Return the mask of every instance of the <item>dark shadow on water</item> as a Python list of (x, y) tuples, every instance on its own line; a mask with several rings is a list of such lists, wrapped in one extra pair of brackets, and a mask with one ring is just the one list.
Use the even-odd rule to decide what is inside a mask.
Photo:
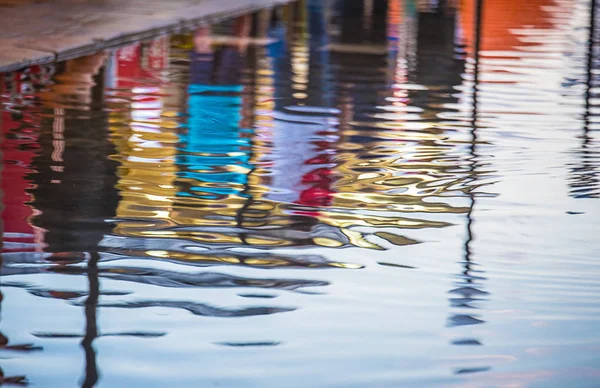
[(234, 308), (222, 308), (200, 303), (184, 301), (132, 301), (134, 302), (112, 303), (101, 303), (98, 307), (111, 307), (133, 309), (140, 308), (159, 307), (181, 309), (186, 310), (195, 315), (203, 316), (229, 318), (230, 317), (242, 317), (264, 315), (268, 315), (277, 313), (294, 311), (296, 308), (276, 307), (256, 307)]
[(85, 376), (81, 386), (84, 388), (90, 388), (95, 386), (99, 378), (98, 368), (96, 360), (96, 351), (93, 345), (94, 340), (98, 337), (97, 312), (100, 289), (98, 274), (98, 265), (99, 255), (96, 253), (91, 253), (89, 259), (87, 269), (89, 296), (84, 302), (85, 316), (85, 334), (82, 340), (81, 345), (85, 353)]
[(458, 339), (451, 342), (453, 345), (466, 346), (480, 346), (483, 344), (482, 343), (475, 339)]
[(251, 294), (245, 293), (247, 294), (238, 294), (238, 296), (246, 298), (250, 298), (267, 299), (272, 299), (277, 297), (277, 295), (265, 294)]
[(315, 281), (300, 279), (282, 279), (246, 278), (230, 275), (210, 272), (190, 273), (183, 273), (171, 271), (128, 267), (130, 268), (126, 268), (102, 269), (102, 276), (110, 279), (142, 283), (154, 285), (162, 287), (201, 287), (220, 288), (237, 287), (262, 288), (294, 291), (306, 287), (326, 286), (330, 283), (323, 281)]
[(0, 386), (15, 387), (21, 387), (28, 386), (30, 385), (28, 381), (26, 376), (5, 376), (3, 371), (0, 367)]
[[(38, 346), (31, 343), (19, 344), (11, 344), (9, 339), (4, 334), (0, 332), (0, 355), (5, 352), (28, 353), (44, 350), (41, 346)], [(6, 376), (0, 367), (0, 386), (28, 386), (29, 384), (27, 377), (23, 375), (13, 376)], [(2, 306), (3, 294), (0, 290), (0, 314)]]
[(490, 371), (492, 369), (489, 367), (475, 367), (473, 368), (468, 368), (456, 369), (454, 373), (458, 375), (470, 374)]
[(261, 341), (259, 342), (219, 342), (215, 343), (215, 344), (223, 346), (234, 347), (270, 347), (277, 346), (283, 343), (275, 341)]
[[(257, 288), (303, 292), (302, 288), (311, 287), (321, 287), (329, 285), (327, 281), (281, 278), (247, 278), (212, 272), (187, 273), (146, 268), (124, 267), (117, 267), (113, 268), (107, 267), (98, 269), (97, 262), (95, 267), (87, 268), (67, 266), (51, 271), (63, 274), (82, 275), (90, 276), (90, 270), (96, 277), (169, 288)], [(91, 297), (90, 292), (85, 292), (50, 289), (43, 289), (26, 283), (4, 283), (4, 287), (24, 288), (31, 294), (39, 297), (66, 300), (75, 300), (85, 296)], [(121, 291), (97, 290), (98, 295), (111, 296), (121, 296), (130, 295), (131, 292)]]
[[(146, 338), (156, 338), (165, 336), (168, 333), (164, 332), (143, 332), (127, 332), (105, 333), (97, 334), (95, 338), (104, 337), (123, 337)], [(38, 338), (66, 339), (77, 338), (84, 338), (84, 341), (86, 336), (78, 333), (52, 333), (42, 332), (40, 333), (32, 333), (32, 335)], [(90, 353), (93, 353), (93, 348), (91, 348)], [(91, 371), (92, 373), (95, 371)]]

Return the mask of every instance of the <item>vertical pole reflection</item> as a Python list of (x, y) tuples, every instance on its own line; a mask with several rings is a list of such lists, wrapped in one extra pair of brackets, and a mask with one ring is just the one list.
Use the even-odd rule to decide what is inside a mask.
[[(484, 0), (475, 0), (475, 20), (473, 58), (474, 63), (473, 70), (472, 107), (471, 118), (471, 140), (469, 149), (470, 169), (468, 183), (472, 186), (467, 189), (470, 202), (469, 209), (467, 213), (467, 233), (464, 245), (464, 253), (463, 270), (456, 288), (449, 292), (458, 296), (450, 299), (451, 306), (455, 308), (478, 308), (471, 303), (481, 300), (481, 296), (487, 294), (478, 282), (484, 279), (473, 272), (482, 272), (473, 268), (477, 264), (473, 261), (471, 245), (474, 240), (474, 224), (473, 213), (476, 202), (473, 183), (476, 179), (476, 173), (478, 156), (477, 154), (478, 104), (480, 61), (483, 21), (483, 8)], [(453, 314), (450, 318), (449, 326), (462, 326), (480, 324), (485, 322), (471, 314)], [(463, 338), (453, 341), (457, 345), (481, 345), (480, 340), (473, 338)], [(464, 373), (472, 369), (460, 369), (456, 373)]]
[(96, 360), (96, 353), (92, 343), (98, 335), (97, 318), (97, 308), (99, 296), (99, 285), (98, 268), (99, 254), (96, 252), (91, 252), (88, 259), (87, 272), (89, 291), (88, 297), (85, 302), (85, 318), (86, 322), (85, 333), (81, 345), (85, 353), (85, 375), (82, 384), (82, 388), (89, 388), (94, 387), (99, 378)]
[(588, 47), (587, 60), (586, 89), (585, 113), (584, 120), (584, 149), (586, 141), (590, 141), (588, 136), (590, 119), (591, 99), (593, 84), (593, 76), (592, 71), (594, 64), (594, 43), (596, 24), (597, 11), (596, 6), (596, 0), (590, 0), (590, 17), (589, 24)]
[[(88, 257), (87, 271), (88, 287), (88, 297), (85, 302), (84, 306), (85, 322), (85, 332), (81, 343), (85, 356), (85, 373), (81, 388), (90, 388), (95, 386), (99, 378), (95, 349), (93, 345), (94, 340), (98, 337), (97, 310), (100, 290), (99, 281), (98, 264), (100, 256), (97, 250), (98, 240), (102, 234), (98, 233), (96, 239), (87, 242), (92, 244)], [(90, 108), (94, 112), (102, 112), (104, 107), (105, 77), (106, 68), (103, 64), (93, 77), (94, 85), (90, 92), (91, 98)], [(112, 205), (109, 212), (112, 213)], [(104, 117), (102, 113), (100, 117)]]
[[(474, 60), (473, 83), (472, 112), (472, 125), (470, 150), (471, 168), (471, 182), (475, 180), (475, 173), (477, 157), (476, 150), (476, 145), (478, 140), (477, 135), (477, 128), (479, 80), (481, 43), (482, 25), (482, 13), (484, 0), (476, 0), (474, 49), (473, 56)], [(470, 269), (471, 259), (471, 250), (470, 246), (473, 240), (473, 219), (472, 214), (475, 204), (475, 198), (471, 190), (469, 191), (470, 203), (469, 210), (467, 214), (467, 239), (465, 243), (465, 259), (466, 263), (465, 274), (467, 276)]]
[[(236, 213), (236, 222), (237, 226), (240, 230), (239, 236), (240, 240), (243, 244), (248, 244), (248, 236), (244, 228), (244, 218), (245, 214), (251, 207), (254, 201), (254, 196), (252, 192), (252, 185), (250, 177), (256, 172), (255, 157), (254, 122), (254, 115), (255, 99), (258, 88), (258, 76), (257, 72), (260, 66), (260, 61), (264, 56), (264, 49), (259, 49), (255, 45), (250, 51), (245, 53), (246, 59), (244, 67), (247, 73), (253, 75), (252, 81), (245, 80), (241, 80), (242, 84), (246, 83), (243, 88), (245, 89), (242, 93), (241, 112), (240, 125), (244, 128), (253, 128), (248, 135), (247, 157), (249, 162), (249, 167), (246, 174), (247, 178), (243, 184), (243, 188), (240, 194), (245, 200), (243, 204)], [(245, 22), (250, 24), (246, 38), (241, 36), (242, 40), (251, 36), (259, 38), (266, 38), (269, 21), (271, 14), (270, 9), (266, 9), (251, 15), (244, 15)]]

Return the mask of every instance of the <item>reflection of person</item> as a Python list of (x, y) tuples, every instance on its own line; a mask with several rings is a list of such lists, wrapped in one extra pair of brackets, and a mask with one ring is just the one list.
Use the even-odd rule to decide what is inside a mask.
[(244, 56), (247, 49), (251, 24), (251, 20), (249, 14), (236, 19), (233, 29), (234, 38), (221, 45), (216, 45), (211, 36), (211, 31), (209, 26), (204, 26), (197, 29), (194, 34), (194, 49), (191, 54), (191, 84), (237, 85), (241, 83), (241, 72), (243, 68)]
[(235, 39), (219, 46), (214, 43), (209, 27), (201, 27), (194, 33), (194, 49), (191, 55), (189, 95), (188, 103), (189, 109), (188, 131), (182, 138), (184, 154), (178, 158), (178, 164), (186, 167), (180, 177), (194, 180), (192, 186), (178, 194), (184, 196), (198, 196), (210, 199), (226, 195), (240, 195), (247, 178), (250, 143), (246, 133), (251, 130), (240, 128), (243, 86), (241, 79), (250, 28), (250, 16), (244, 16), (236, 19), (234, 26)]

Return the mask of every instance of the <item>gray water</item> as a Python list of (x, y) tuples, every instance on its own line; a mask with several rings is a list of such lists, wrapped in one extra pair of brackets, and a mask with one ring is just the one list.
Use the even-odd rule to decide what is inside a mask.
[(0, 75), (2, 147), (3, 232), (0, 319), (0, 385), (51, 387), (600, 387), (600, 196), (599, 55), (593, 14), (588, 1), (571, 0), (427, 2), (371, 1), (324, 2), (307, 0), (167, 36), (160, 36), (83, 58)]

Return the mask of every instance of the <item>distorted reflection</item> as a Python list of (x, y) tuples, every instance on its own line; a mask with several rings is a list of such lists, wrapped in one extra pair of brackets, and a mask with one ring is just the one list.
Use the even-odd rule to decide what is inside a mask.
[[(580, 356), (558, 373), (563, 380), (579, 368), (592, 368), (593, 351), (580, 345), (597, 323), (594, 251), (599, 246), (588, 235), (600, 190), (600, 152), (596, 119), (597, 11), (583, 0), (518, 2), (509, 0), (423, 1), (369, 0), (301, 0), (170, 35), (157, 36), (86, 57), (1, 75), (2, 233), (0, 356), (7, 375), (0, 371), (0, 385), (44, 384), (87, 387), (128, 385), (194, 386), (207, 375), (211, 383), (231, 382), (231, 386), (298, 386), (308, 367), (333, 386), (424, 386), (501, 381), (507, 385), (543, 384), (548, 375), (529, 356), (540, 341)], [(240, 380), (232, 380), (232, 364), (241, 365)], [(55, 357), (66, 366), (49, 371)], [(509, 363), (519, 359), (527, 374)], [(227, 369), (217, 361), (228, 357)], [(506, 362), (508, 373), (495, 365)], [(266, 364), (277, 373), (263, 373)], [(307, 385), (328, 385), (314, 379)]]
[(576, 198), (600, 198), (600, 172), (598, 168), (598, 162), (600, 158), (600, 145), (594, 134), (597, 128), (596, 110), (594, 106), (597, 102), (598, 88), (599, 84), (596, 73), (600, 65), (598, 55), (600, 49), (596, 43), (598, 39), (598, 4), (596, 0), (592, 0), (589, 20), (588, 49), (586, 54), (587, 60), (586, 83), (585, 108), (582, 132), (579, 137), (581, 143), (574, 152), (578, 157), (579, 161), (570, 167), (569, 187), (571, 195)]

